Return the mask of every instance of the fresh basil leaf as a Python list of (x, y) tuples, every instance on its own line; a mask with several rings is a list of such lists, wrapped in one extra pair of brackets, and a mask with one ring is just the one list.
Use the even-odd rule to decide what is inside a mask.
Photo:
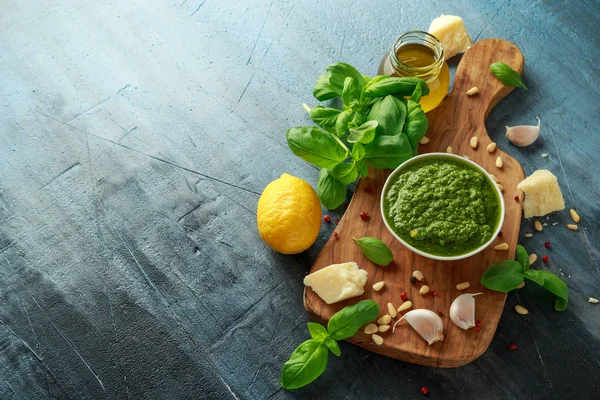
[(324, 342), (324, 343), (331, 352), (335, 355), (339, 357), (341, 355), (341, 351), (337, 342), (337, 341), (329, 337), (327, 337)]
[(365, 144), (371, 142), (375, 137), (376, 129), (378, 125), (378, 122), (374, 120), (371, 120), (366, 122), (360, 126), (356, 128), (350, 128), (349, 131), (350, 133), (346, 139), (351, 143), (355, 143), (359, 142)]
[(425, 81), (419, 78), (401, 77), (392, 77), (386, 76), (380, 79), (374, 78), (364, 87), (364, 95), (367, 97), (381, 97), (389, 95), (402, 96), (411, 96), (414, 92), (417, 85), (421, 86), (422, 95), (424, 96), (429, 94), (429, 89)]
[(397, 167), (403, 162), (411, 158), (413, 153), (411, 146), (406, 135), (402, 134), (391, 136), (386, 135), (382, 136), (378, 136), (371, 142), (365, 146), (365, 154), (363, 161), (367, 162), (374, 167), (380, 169), (393, 169)]
[(284, 364), (281, 377), (281, 386), (285, 389), (297, 389), (310, 383), (320, 376), (326, 368), (328, 359), (328, 351), (325, 345), (313, 339), (309, 339), (296, 348), (288, 361)]
[(365, 256), (369, 260), (374, 263), (381, 266), (386, 266), (390, 264), (393, 260), (393, 255), (391, 251), (387, 245), (380, 240), (376, 238), (372, 237), (364, 237), (359, 239), (353, 238), (360, 247), (362, 252)]
[(311, 119), (317, 124), (327, 131), (335, 134), (335, 127), (337, 119), (341, 112), (342, 111), (334, 108), (327, 108), (320, 106), (314, 106), (309, 112)]
[(364, 80), (361, 74), (352, 66), (346, 63), (339, 62), (328, 66), (326, 69), (330, 74), (329, 83), (332, 89), (341, 96), (343, 92), (344, 84), (346, 78), (351, 77), (355, 81), (356, 85), (358, 91), (361, 91), (364, 85)]
[(407, 108), (399, 99), (394, 96), (387, 96), (376, 103), (372, 108), (368, 116), (368, 120), (374, 120), (378, 122), (377, 135), (399, 135), (402, 131), (407, 113)]
[(327, 168), (331, 168), (345, 160), (348, 155), (345, 149), (343, 149), (331, 133), (319, 129), (314, 127), (308, 127), (295, 127), (288, 130), (286, 134), (287, 143), (289, 147), (295, 155), (318, 167)]
[(342, 101), (344, 105), (351, 107), (358, 102), (358, 95), (356, 85), (356, 83), (352, 77), (346, 77), (344, 83), (342, 95)]
[(522, 271), (524, 272), (528, 270), (530, 265), (529, 258), (527, 252), (523, 246), (518, 244), (516, 250), (517, 260), (522, 267)]
[(349, 163), (341, 163), (330, 169), (328, 169), (329, 174), (335, 179), (345, 185), (355, 182), (358, 177), (358, 170), (356, 167), (356, 163), (357, 162), (353, 161)]
[(420, 104), (412, 100), (408, 100), (407, 105), (407, 111), (406, 122), (403, 128), (403, 131), (407, 136), (412, 148), (417, 147), (418, 143), (426, 134), (428, 127), (428, 120)]
[(422, 89), (421, 85), (416, 85), (414, 90), (410, 98), (413, 102), (419, 103), (420, 100), (422, 96)]
[(546, 271), (540, 270), (532, 270), (530, 269), (525, 272), (525, 277), (539, 284), (558, 297), (555, 302), (555, 311), (562, 311), (566, 309), (568, 305), (568, 288), (565, 282), (560, 279), (556, 275)]
[(322, 204), (328, 209), (332, 210), (342, 205), (346, 198), (346, 186), (342, 183), (331, 176), (326, 168), (322, 168), (320, 172), (317, 187), (317, 194)]
[(352, 122), (354, 123), (354, 126), (360, 126), (366, 122), (367, 120), (367, 115), (364, 114), (364, 113), (357, 111), (356, 111), (353, 118)]
[(350, 109), (341, 112), (338, 117), (336, 123), (335, 128), (335, 132), (338, 137), (342, 137), (348, 130), (348, 123), (352, 120), (354, 111)]
[(368, 177), (369, 173), (369, 170), (368, 165), (364, 160), (363, 162), (362, 160), (358, 162), (357, 165), (358, 170), (361, 177), (364, 178)]
[(413, 155), (413, 157), (418, 155), (418, 145), (414, 145), (416, 146), (411, 146)]
[(532, 269), (525, 271), (525, 274), (524, 272), (526, 278), (535, 282), (541, 286), (543, 286), (546, 278), (544, 272), (546, 271), (536, 270), (530, 270)]
[(364, 146), (359, 142), (355, 143), (354, 142), (351, 152), (351, 156), (353, 160), (358, 161), (359, 161), (364, 157), (365, 153)]
[(499, 263), (491, 265), (483, 274), (480, 281), (481, 284), (489, 289), (501, 292), (508, 292), (514, 289), (523, 282), (525, 276), (522, 272), (522, 267), (518, 262), (511, 260), (506, 260)]
[(308, 322), (307, 324), (309, 332), (312, 338), (319, 342), (324, 342), (328, 335), (328, 333), (326, 329), (323, 325), (313, 322)]
[(341, 95), (341, 92), (337, 93), (331, 86), (329, 81), (330, 73), (326, 73), (318, 77), (315, 86), (313, 90), (313, 95), (317, 100), (322, 101), (328, 100), (332, 99)]
[(502, 62), (497, 62), (490, 65), (490, 69), (494, 76), (504, 84), (508, 86), (519, 87), (527, 90), (527, 88), (524, 84), (519, 73), (514, 70), (508, 65)]
[(364, 324), (371, 322), (377, 318), (380, 310), (379, 305), (374, 301), (369, 299), (367, 300), (363, 300), (351, 306), (348, 306), (343, 308), (332, 316), (328, 324), (327, 329), (330, 337), (336, 340), (342, 340), (353, 336)]

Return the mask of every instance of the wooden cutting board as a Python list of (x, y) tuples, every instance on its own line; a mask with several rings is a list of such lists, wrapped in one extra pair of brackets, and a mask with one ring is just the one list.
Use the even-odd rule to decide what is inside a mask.
[[(355, 261), (369, 273), (364, 295), (328, 306), (311, 288), (305, 288), (304, 305), (311, 317), (323, 323), (343, 307), (364, 299), (373, 299), (381, 306), (380, 316), (387, 314), (387, 305), (389, 301), (397, 308), (403, 303), (399, 295), (405, 291), (415, 308), (424, 308), (436, 311), (441, 310), (444, 327), (444, 340), (430, 346), (403, 320), (394, 332), (381, 333), (384, 344), (378, 347), (362, 330), (347, 341), (377, 353), (417, 364), (440, 367), (458, 367), (475, 359), (485, 352), (492, 339), (503, 310), (506, 294), (487, 290), (479, 282), (482, 274), (489, 265), (514, 257), (518, 236), (522, 210), (520, 202), (515, 201), (516, 185), (525, 177), (521, 165), (498, 148), (491, 154), (485, 150), (491, 141), (486, 131), (484, 122), (491, 109), (514, 88), (502, 84), (491, 74), (489, 66), (496, 61), (503, 61), (522, 74), (525, 59), (519, 49), (509, 42), (498, 39), (487, 39), (475, 43), (463, 56), (457, 69), (452, 92), (442, 105), (428, 114), (430, 143), (419, 146), (419, 153), (445, 152), (449, 145), (455, 154), (466, 155), (497, 177), (503, 186), (506, 212), (501, 236), (482, 252), (467, 259), (456, 261), (437, 261), (422, 257), (403, 247), (385, 228), (379, 209), (381, 191), (389, 171), (371, 169), (369, 177), (359, 181), (354, 195), (336, 230), (338, 239), (332, 235), (316, 259), (311, 272), (335, 263)], [(448, 313), (452, 301), (462, 293), (455, 289), (456, 284), (467, 281), (471, 283), (468, 293), (484, 292), (476, 298), (476, 318), (483, 321), (479, 333), (474, 329), (464, 331), (451, 322)], [(353, 240), (353, 236), (358, 238), (368, 236), (380, 238), (390, 247), (394, 255), (394, 261), (388, 267), (379, 267), (368, 261)], [(409, 282), (413, 270), (421, 270), (429, 286), (437, 295), (419, 295), (420, 284), (413, 285)], [(509, 243), (509, 251), (495, 251), (494, 246), (503, 242)], [(372, 284), (385, 280), (385, 286), (379, 293), (372, 290)], [(479, 92), (473, 97), (466, 96), (466, 91), (475, 86), (479, 87)], [(475, 135), (479, 142), (477, 149), (470, 148), (469, 141)], [(500, 170), (494, 165), (498, 156), (502, 157), (504, 165)], [(367, 212), (371, 218), (364, 222), (359, 216), (361, 212)], [(502, 140), (498, 147), (509, 147), (508, 141)], [(364, 191), (369, 185), (374, 189), (371, 193)]]

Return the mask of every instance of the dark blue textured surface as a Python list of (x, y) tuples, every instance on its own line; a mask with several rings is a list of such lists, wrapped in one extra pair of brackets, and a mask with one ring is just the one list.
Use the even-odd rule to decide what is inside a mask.
[[(419, 387), (427, 385), (431, 398), (494, 399), (560, 399), (595, 398), (600, 391), (600, 306), (587, 303), (589, 296), (600, 298), (600, 181), (597, 172), (600, 89), (600, 4), (596, 0), (519, 2), (515, 1), (367, 1), (363, 2), (289, 1), (219, 1), (215, 0), (58, 2), (6, 0), (0, 6), (0, 399), (88, 398), (421, 398)], [(407, 30), (427, 28), (430, 20), (442, 13), (462, 16), (473, 38), (499, 37), (514, 42), (525, 54), (528, 91), (516, 90), (490, 114), (486, 126), (492, 138), (523, 165), (526, 174), (543, 167), (557, 174), (568, 208), (577, 208), (582, 218), (579, 232), (564, 229), (570, 221), (567, 210), (552, 217), (542, 233), (520, 240), (530, 252), (551, 256), (546, 269), (564, 276), (572, 296), (567, 312), (554, 312), (552, 296), (532, 284), (508, 297), (506, 309), (489, 350), (481, 358), (461, 368), (446, 370), (422, 367), (385, 358), (342, 342), (342, 358), (331, 357), (327, 371), (313, 385), (290, 393), (279, 389), (280, 368), (296, 345), (307, 337), (307, 316), (302, 306), (302, 280), (333, 228), (326, 224), (313, 248), (298, 256), (283, 256), (266, 249), (255, 229), (255, 206), (262, 189), (284, 171), (316, 185), (317, 171), (288, 151), (284, 133), (289, 127), (309, 123), (301, 103), (315, 104), (310, 94), (316, 77), (333, 61), (346, 61), (371, 74), (395, 37)], [(528, 148), (513, 148), (504, 138), (504, 125), (535, 124), (538, 115), (542, 122), (541, 139)], [(518, 301), (531, 311), (525, 318), (511, 310)], [(533, 231), (531, 221), (523, 221), (521, 234)], [(513, 341), (520, 347), (512, 353), (506, 349)]]

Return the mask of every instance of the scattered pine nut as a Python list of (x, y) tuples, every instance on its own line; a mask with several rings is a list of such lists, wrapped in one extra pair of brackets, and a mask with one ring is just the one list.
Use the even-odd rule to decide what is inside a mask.
[(598, 304), (599, 302), (599, 300), (595, 298), (591, 297), (590, 297), (588, 301), (590, 303), (594, 304)]
[(543, 227), (541, 223), (537, 220), (535, 220), (534, 223), (534, 227), (536, 231), (541, 232), (543, 229)]
[(424, 276), (419, 270), (415, 270), (414, 272), (413, 270), (412, 276), (413, 276), (419, 281), (423, 281), (424, 277)]
[(505, 191), (504, 190), (504, 188), (502, 184), (499, 183), (497, 184), (501, 192)]
[(549, 155), (547, 153), (543, 153), (541, 156), (544, 158), (545, 158)]
[(428, 285), (424, 285), (420, 288), (419, 293), (421, 295), (423, 295), (428, 293), (430, 289)]
[(499, 155), (496, 160), (495, 164), (497, 168), (502, 168), (503, 166), (503, 161), (501, 157)]
[(389, 325), (381, 325), (378, 327), (378, 331), (382, 333), (386, 332), (392, 327)]
[(486, 148), (486, 150), (490, 153), (494, 152), (494, 151), (496, 148), (496, 143), (494, 142), (490, 143)]
[(474, 149), (476, 149), (478, 144), (478, 138), (475, 136), (470, 139), (470, 147)]
[(447, 153), (453, 154), (453, 150), (451, 146), (448, 146), (446, 150), (446, 154)]
[(395, 318), (397, 316), (397, 312), (396, 309), (392, 303), (388, 303), (387, 305), (389, 314), (391, 318)]
[(419, 142), (419, 144), (420, 144), (424, 145), (429, 143), (430, 141), (431, 140), (427, 137), (423, 137)]
[(524, 287), (525, 285), (525, 281), (521, 282), (516, 288), (516, 289), (520, 289)]
[(456, 289), (460, 291), (464, 290), (470, 287), (470, 282), (463, 282), (456, 285)]
[(378, 291), (382, 289), (384, 287), (385, 283), (384, 281), (379, 281), (381, 282), (374, 283), (372, 287), (374, 291)]
[(516, 305), (515, 307), (515, 311), (520, 314), (523, 315), (527, 315), (529, 312), (526, 308), (520, 305)]
[(577, 212), (573, 209), (570, 209), (570, 215), (572, 219), (575, 223), (579, 223), (580, 221), (580, 217)]
[(472, 159), (467, 155), (463, 155), (463, 158), (470, 160)]
[(373, 342), (378, 345), (382, 345), (384, 341), (382, 337), (376, 334), (372, 334), (372, 336), (371, 337)]
[(364, 329), (364, 333), (369, 335), (374, 333), (378, 332), (378, 326), (374, 324), (370, 323), (372, 324), (368, 324)]
[(410, 301), (405, 301), (398, 309), (397, 311), (400, 312), (406, 311), (412, 307), (412, 302)]
[(496, 183), (500, 183), (500, 182), (496, 176), (492, 174), (490, 174), (490, 175)]
[(524, 237), (530, 238), (533, 237), (533, 234), (531, 233), (526, 233), (525, 232)]
[(497, 245), (493, 248), (496, 250), (508, 250), (509, 246), (508, 243), (502, 243)]
[(383, 325), (389, 324), (391, 320), (391, 316), (389, 315), (384, 315), (384, 316), (378, 319), (377, 322), (378, 324)]
[(537, 261), (537, 257), (538, 258), (536, 254), (534, 253), (533, 253), (529, 255), (529, 261), (531, 266), (535, 261)]
[(475, 86), (468, 90), (466, 93), (467, 96), (471, 96), (475, 95), (479, 91), (478, 87)]
[(571, 230), (576, 231), (578, 230), (578, 226), (573, 224), (567, 224), (566, 227)]

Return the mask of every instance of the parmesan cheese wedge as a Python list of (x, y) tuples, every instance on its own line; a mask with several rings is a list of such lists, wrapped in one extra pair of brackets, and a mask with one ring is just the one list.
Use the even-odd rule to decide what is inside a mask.
[(472, 44), (472, 42), (463, 21), (461, 17), (443, 14), (439, 17), (434, 19), (431, 23), (428, 32), (438, 38), (442, 44), (444, 51), (444, 56), (446, 60), (458, 54), (466, 51)]
[(525, 191), (525, 197), (523, 203), (524, 217), (528, 218), (536, 216), (543, 216), (552, 212), (565, 209), (565, 204), (556, 176), (547, 170), (538, 170), (517, 185), (517, 189)]
[(358, 265), (354, 262), (348, 262), (340, 264), (334, 264), (312, 273), (308, 275), (304, 278), (304, 284), (310, 287), (328, 304), (334, 303), (363, 294), (365, 285), (367, 280), (367, 271), (358, 268)]

